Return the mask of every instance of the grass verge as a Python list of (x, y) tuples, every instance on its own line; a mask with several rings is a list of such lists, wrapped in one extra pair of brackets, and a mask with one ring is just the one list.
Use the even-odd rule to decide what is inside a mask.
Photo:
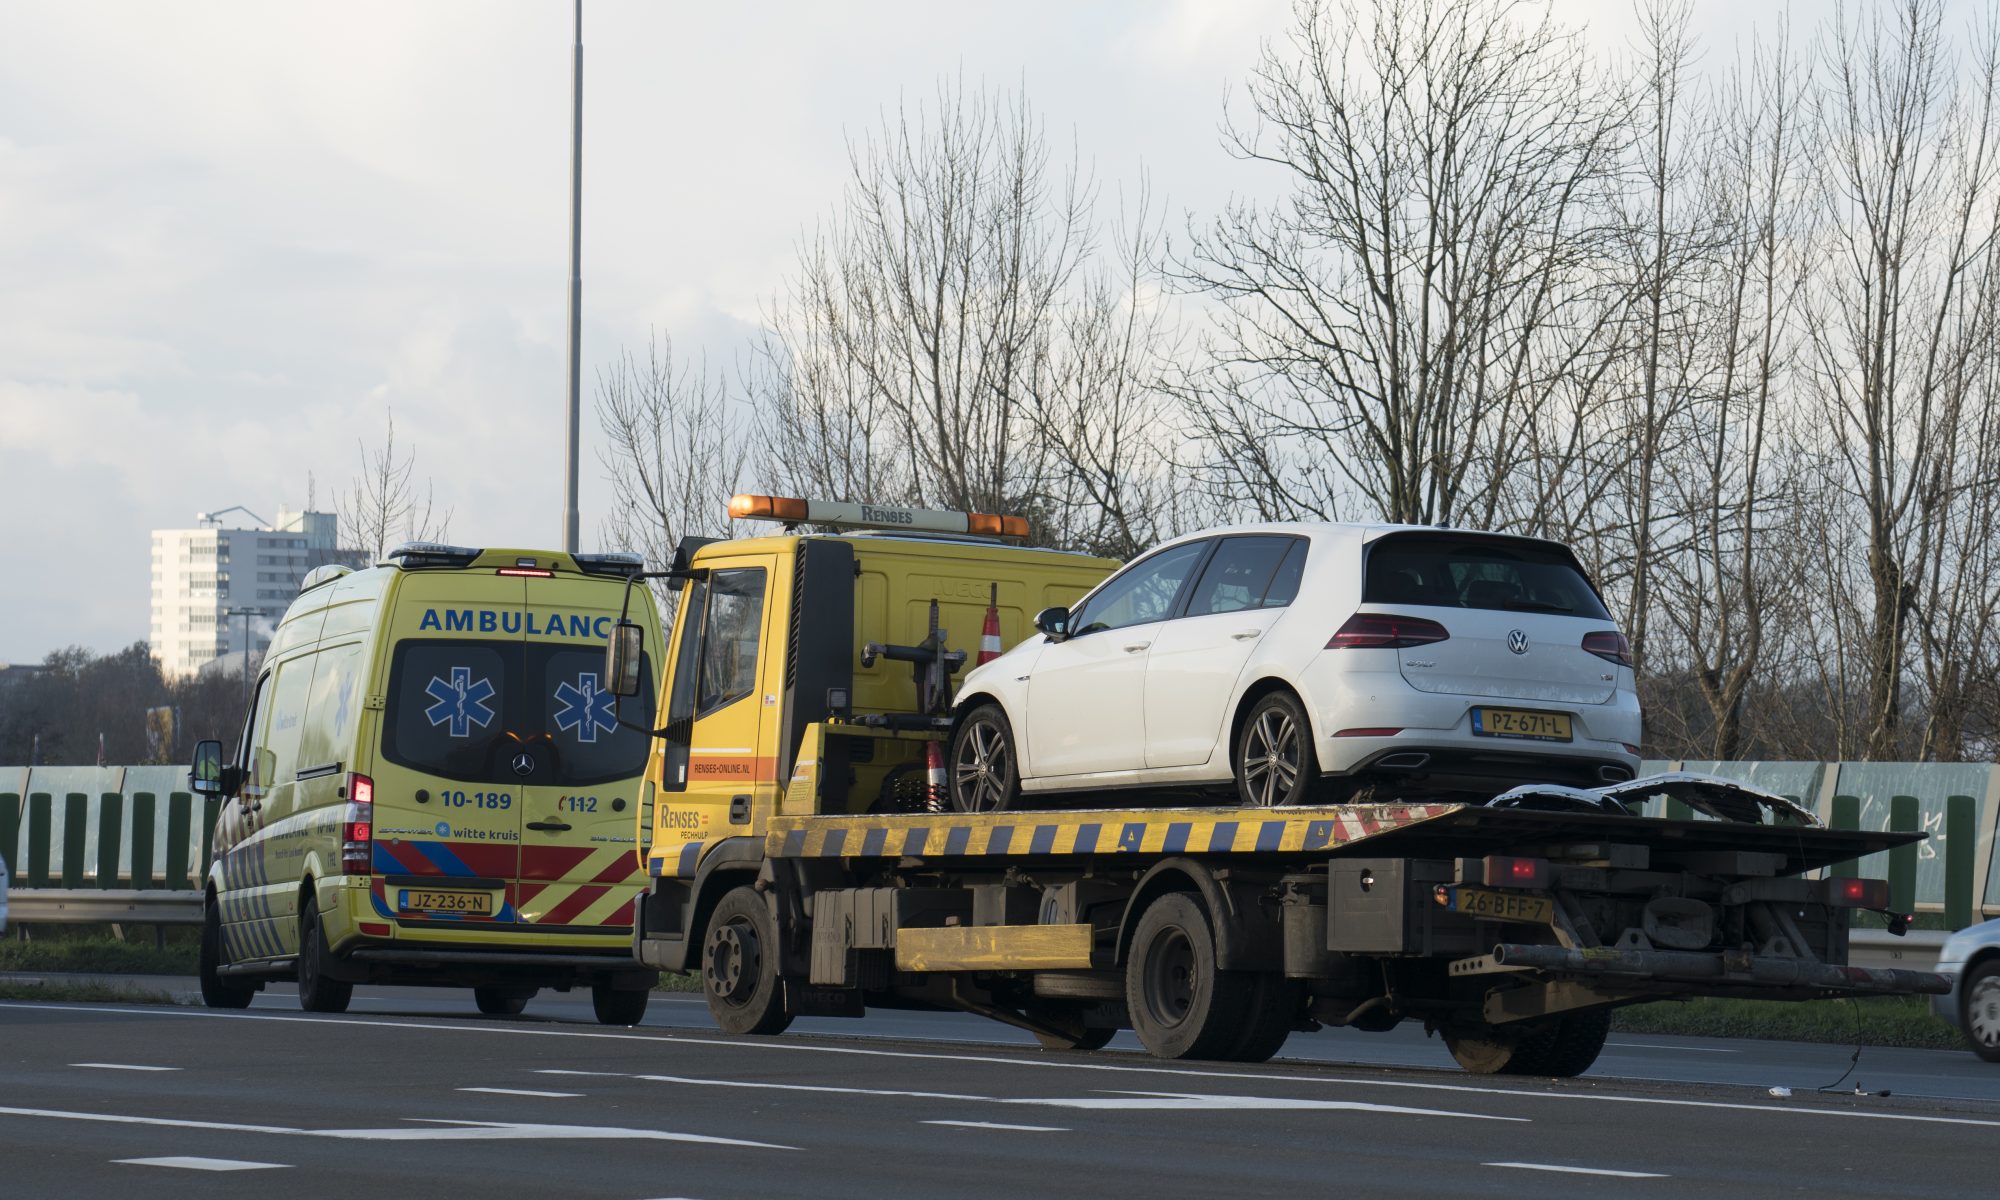
[(699, 974), (692, 972), (662, 972), (660, 979), (653, 990), (660, 992), (689, 993), (702, 993), (703, 987)]
[(131, 988), (86, 981), (52, 981), (0, 980), (0, 1000), (55, 1002), (100, 1002), (172, 1005), (177, 1002), (166, 992), (150, 989)]
[(1959, 1031), (1932, 1013), (1928, 995), (1795, 1002), (1702, 998), (1686, 1001), (1662, 1001), (1620, 1009), (1613, 1016), (1613, 1030), (1620, 1032), (1729, 1038), (1747, 1038), (1910, 1048), (1955, 1049), (1964, 1046)]
[(145, 941), (120, 941), (106, 933), (72, 936), (44, 936), (39, 927), (33, 940), (23, 941), (11, 938), (0, 942), (0, 971), (41, 971), (61, 973), (188, 975), (196, 974), (198, 946), (192, 939), (170, 938), (165, 948), (155, 947), (149, 935)]

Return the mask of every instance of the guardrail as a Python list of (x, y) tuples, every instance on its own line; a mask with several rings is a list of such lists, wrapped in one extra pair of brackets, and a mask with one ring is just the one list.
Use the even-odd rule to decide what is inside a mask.
[(9, 924), (21, 927), (38, 923), (198, 924), (201, 919), (201, 879), (212, 845), (212, 831), (221, 802), (184, 792), (66, 793), (0, 792), (0, 853), (10, 865), (13, 886), (8, 889)]

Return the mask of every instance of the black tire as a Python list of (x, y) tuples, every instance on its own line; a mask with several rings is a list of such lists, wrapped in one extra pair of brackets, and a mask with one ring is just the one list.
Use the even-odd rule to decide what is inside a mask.
[(600, 1024), (615, 1026), (634, 1026), (641, 1022), (649, 1002), (650, 989), (617, 988), (605, 982), (592, 985), (593, 1012)]
[(206, 1007), (222, 1009), (242, 1009), (250, 1006), (256, 988), (219, 975), (218, 968), (226, 962), (223, 953), (218, 906), (212, 901), (205, 905), (198, 954), (198, 972), (201, 996)]
[(483, 1015), (519, 1015), (539, 989), (508, 988), (489, 985), (478, 985), (473, 990), (476, 1006)]
[(2000, 959), (1989, 959), (1976, 964), (1963, 978), (1961, 997), (1961, 1025), (1968, 1047), (1979, 1057), (1988, 1062), (2000, 1062)]
[(1259, 973), (1255, 978), (1252, 994), (1237, 1037), (1223, 1057), (1233, 1062), (1258, 1063), (1267, 1061), (1277, 1054), (1297, 1026), (1303, 1013), (1305, 994), (1302, 983), (1271, 973)]
[(1247, 713), (1238, 732), (1234, 758), (1238, 801), (1244, 807), (1262, 808), (1306, 803), (1321, 787), (1310, 722), (1300, 701), (1291, 692), (1280, 690), (1259, 698)]
[(1558, 1018), (1531, 1023), (1519, 1023), (1502, 1026), (1471, 1026), (1443, 1031), (1446, 1043), (1454, 1058), (1465, 1071), (1475, 1074), (1518, 1075), (1545, 1074), (1543, 1066), (1559, 1033), (1561, 1023)]
[(711, 1014), (719, 1029), (732, 1034), (770, 1035), (780, 1033), (791, 1024), (792, 1016), (785, 1008), (778, 967), (779, 941), (775, 922), (761, 893), (748, 886), (733, 889), (723, 897), (710, 917), (702, 948), (702, 985)]
[(353, 983), (332, 979), (327, 973), (334, 960), (325, 940), (312, 895), (309, 889), (301, 898), (298, 922), (298, 952), (296, 960), (296, 973), (299, 1001), (303, 1011), (319, 1013), (340, 1013), (346, 1011), (352, 997)]
[(1215, 941), (1208, 918), (1190, 894), (1177, 892), (1157, 897), (1145, 911), (1134, 934), (1126, 970), (1127, 1003), (1133, 1029), (1146, 1049), (1159, 1058), (1224, 1058), (1240, 1035), (1240, 1026), (1255, 989), (1254, 976), (1221, 970), (1217, 965)]
[(999, 704), (987, 703), (974, 708), (955, 729), (949, 754), (947, 787), (953, 812), (999, 812), (1018, 807), (1020, 788), (1019, 758), (1010, 724)]
[(1561, 1078), (1572, 1078), (1582, 1075), (1595, 1063), (1603, 1048), (1610, 1032), (1611, 1009), (1602, 1008), (1566, 1014), (1561, 1018), (1547, 1042), (1540, 1049), (1539, 1060), (1531, 1073)]

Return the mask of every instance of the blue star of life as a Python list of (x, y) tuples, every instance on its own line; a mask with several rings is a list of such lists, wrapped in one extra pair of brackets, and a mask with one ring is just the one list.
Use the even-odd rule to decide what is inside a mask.
[(598, 676), (591, 672), (582, 672), (574, 686), (566, 681), (556, 687), (555, 698), (562, 706), (554, 716), (558, 730), (564, 732), (575, 730), (578, 740), (583, 743), (595, 743), (598, 730), (613, 731), (618, 726), (614, 713), (615, 697), (610, 692), (599, 689)]
[(424, 711), (432, 726), (449, 725), (448, 734), (454, 738), (469, 738), (471, 725), (488, 726), (496, 714), (487, 702), (496, 695), (496, 690), (487, 678), (472, 680), (470, 667), (455, 667), (450, 668), (449, 678), (434, 676), (426, 687), (425, 693), (436, 701)]

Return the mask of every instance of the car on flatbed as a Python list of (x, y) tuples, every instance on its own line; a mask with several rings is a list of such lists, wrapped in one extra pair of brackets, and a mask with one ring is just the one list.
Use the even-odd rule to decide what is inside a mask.
[(1513, 783), (1552, 782), (1590, 787), (1630, 780), (1638, 769), (1641, 717), (1629, 647), (1574, 553), (1557, 542), (1499, 534), (1384, 525), (1277, 523), (1213, 529), (1169, 541), (1108, 578), (1074, 607), (1040, 613), (1036, 634), (969, 674), (960, 688), (951, 760), (953, 806), (962, 811), (1007, 810), (1035, 793), (1189, 788), (1228, 793), (1250, 807), (1387, 796), (1486, 796)]

